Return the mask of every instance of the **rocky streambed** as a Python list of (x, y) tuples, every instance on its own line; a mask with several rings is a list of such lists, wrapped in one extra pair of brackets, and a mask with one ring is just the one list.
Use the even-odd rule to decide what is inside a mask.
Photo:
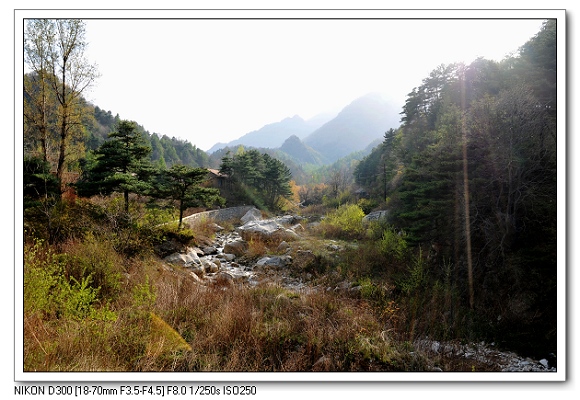
[[(288, 216), (263, 220), (258, 209), (251, 209), (241, 218), (242, 224), (233, 231), (227, 231), (217, 224), (214, 225), (215, 237), (212, 242), (200, 247), (189, 247), (180, 252), (176, 252), (165, 257), (164, 261), (169, 264), (181, 266), (190, 273), (191, 277), (201, 285), (218, 285), (225, 288), (235, 286), (270, 284), (281, 286), (287, 289), (305, 293), (318, 290), (337, 290), (356, 291), (360, 289), (345, 282), (334, 287), (322, 287), (312, 285), (307, 274), (303, 277), (294, 277), (290, 272), (294, 260), (292, 254), (296, 257), (314, 257), (308, 250), (294, 249), (292, 243), (300, 239), (300, 232), (303, 228), (298, 217)], [(500, 351), (493, 344), (479, 343), (461, 344), (454, 342), (442, 342), (423, 338), (413, 341), (414, 350), (432, 357), (449, 357), (486, 364), (492, 369), (504, 372), (557, 372), (556, 359), (554, 355), (538, 360), (520, 356), (512, 352)], [(254, 238), (258, 238), (279, 244), (272, 255), (248, 258), (249, 242)], [(330, 243), (327, 247), (330, 252), (342, 251), (341, 245)], [(431, 371), (442, 371), (434, 365)]]
[[(252, 209), (241, 218), (242, 224), (233, 231), (227, 231), (219, 225), (214, 224), (215, 237), (212, 242), (200, 247), (188, 247), (184, 251), (176, 252), (165, 257), (164, 261), (169, 264), (181, 266), (188, 270), (194, 279), (201, 284), (206, 285), (217, 284), (225, 286), (240, 285), (257, 285), (261, 283), (273, 283), (292, 290), (308, 289), (308, 285), (301, 279), (291, 277), (288, 272), (293, 260), (290, 254), (292, 250), (290, 243), (301, 238), (297, 232), (303, 228), (298, 222), (298, 218), (293, 216), (287, 216), (271, 219), (261, 219), (261, 213), (256, 209)], [(275, 251), (276, 255), (272, 255), (255, 258), (248, 257), (249, 243), (253, 239), (258, 239), (279, 244)]]

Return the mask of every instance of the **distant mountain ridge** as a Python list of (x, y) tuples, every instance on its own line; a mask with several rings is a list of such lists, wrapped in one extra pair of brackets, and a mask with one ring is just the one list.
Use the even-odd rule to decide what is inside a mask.
[(306, 145), (295, 135), (293, 135), (288, 138), (278, 150), (286, 154), (292, 158), (296, 163), (301, 164), (308, 164), (321, 165), (326, 163), (324, 157), (319, 153), (313, 149)]
[(247, 133), (235, 140), (225, 143), (218, 143), (213, 146), (206, 152), (212, 153), (222, 148), (229, 147), (234, 147), (240, 145), (265, 148), (277, 148), (281, 146), (287, 138), (293, 135), (299, 138), (303, 138), (321, 126), (335, 115), (321, 114), (307, 121), (297, 115), (292, 117), (286, 118), (281, 121), (269, 124), (257, 130)]
[(322, 114), (307, 121), (297, 115), (278, 122), (266, 125), (258, 130), (250, 132), (235, 140), (228, 143), (218, 143), (208, 150), (210, 154), (224, 148), (232, 148), (241, 145), (250, 147), (275, 149), (286, 154), (300, 164), (310, 164), (321, 165), (331, 163), (354, 152), (362, 151), (373, 142), (382, 139), (385, 132), (392, 128), (398, 128), (400, 120), (400, 108), (387, 101), (378, 93), (370, 93), (355, 100), (341, 110), (334, 118)]
[(365, 149), (369, 144), (378, 139), (382, 139), (385, 132), (392, 128), (398, 128), (400, 119), (399, 107), (387, 101), (379, 93), (370, 93), (355, 100), (343, 109), (337, 116), (303, 139), (304, 143), (320, 153), (331, 163), (351, 153)]

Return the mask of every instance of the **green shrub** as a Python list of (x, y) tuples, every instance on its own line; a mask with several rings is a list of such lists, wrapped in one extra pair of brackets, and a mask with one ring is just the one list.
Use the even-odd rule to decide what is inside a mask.
[(100, 319), (114, 319), (114, 315), (105, 307), (99, 309), (97, 300), (99, 289), (91, 287), (92, 275), (87, 275), (79, 279), (69, 276), (65, 272), (65, 267), (67, 260), (67, 255), (57, 255), (43, 245), (42, 241), (37, 241), (33, 244), (25, 247), (24, 284), (24, 307), (25, 313), (39, 313), (48, 318), (82, 319), (86, 317)]
[(411, 295), (418, 292), (419, 293), (428, 286), (428, 274), (426, 262), (420, 251), (419, 253), (414, 259), (405, 277), (398, 282), (398, 285), (404, 293)]
[(102, 238), (98, 239), (93, 234), (89, 233), (84, 236), (84, 241), (69, 242), (62, 246), (63, 252), (66, 253), (65, 270), (68, 276), (75, 279), (80, 282), (84, 281), (88, 277), (92, 278), (86, 283), (92, 287), (99, 290), (99, 298), (105, 300), (114, 300), (120, 293), (122, 273), (124, 269), (123, 260), (120, 256), (114, 249), (110, 241)]
[(376, 200), (372, 199), (367, 199), (363, 198), (358, 200), (357, 205), (362, 209), (365, 214), (369, 214), (375, 208), (378, 206), (378, 202)]
[(400, 261), (404, 260), (406, 256), (408, 251), (407, 247), (407, 243), (405, 240), (405, 235), (397, 233), (394, 228), (383, 230), (382, 237), (379, 242), (380, 252), (384, 255), (388, 257), (392, 257), (396, 261)]
[(352, 204), (347, 204), (341, 206), (336, 210), (328, 214), (322, 224), (323, 232), (325, 236), (338, 237), (349, 239), (361, 237), (364, 232), (364, 229), (362, 221), (365, 215), (362, 209), (358, 205)]
[(156, 300), (156, 294), (154, 288), (150, 282), (149, 276), (145, 276), (145, 282), (135, 285), (132, 292), (133, 300), (134, 307), (141, 310), (151, 310)]

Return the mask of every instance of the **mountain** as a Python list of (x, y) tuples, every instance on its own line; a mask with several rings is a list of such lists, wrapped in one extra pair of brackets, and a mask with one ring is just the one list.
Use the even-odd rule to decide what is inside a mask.
[(284, 120), (266, 125), (258, 130), (247, 133), (239, 138), (228, 143), (217, 143), (208, 150), (208, 153), (212, 153), (220, 149), (227, 147), (234, 147), (240, 145), (259, 148), (277, 148), (281, 146), (287, 138), (294, 135), (301, 139), (311, 133), (331, 119), (335, 115), (324, 114), (320, 114), (307, 121), (296, 115), (293, 117), (285, 118)]
[(344, 108), (335, 118), (329, 121), (303, 139), (304, 144), (310, 147), (324, 156), (327, 161), (332, 162), (353, 152), (363, 150), (374, 141), (382, 138), (385, 132), (392, 128), (398, 128), (400, 119), (400, 107), (385, 100), (380, 94), (371, 93), (355, 100)]
[(263, 149), (274, 149), (287, 155), (299, 164), (330, 164), (352, 153), (364, 150), (375, 141), (382, 141), (384, 133), (391, 128), (398, 128), (400, 119), (400, 106), (396, 106), (384, 99), (380, 94), (370, 93), (355, 100), (340, 111), (338, 115), (322, 114), (306, 121), (297, 115), (278, 122), (266, 125), (258, 130), (250, 132), (235, 140), (228, 143), (218, 143), (208, 150), (209, 154), (215, 153), (227, 148), (235, 148), (240, 145), (247, 147)]
[(313, 149), (305, 145), (296, 135), (292, 135), (286, 140), (278, 150), (286, 154), (292, 158), (296, 163), (301, 164), (308, 164), (321, 165), (325, 163), (322, 155), (317, 152)]

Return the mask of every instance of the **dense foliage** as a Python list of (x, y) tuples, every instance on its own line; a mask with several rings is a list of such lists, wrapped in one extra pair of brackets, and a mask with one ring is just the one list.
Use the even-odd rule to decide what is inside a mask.
[(215, 188), (209, 188), (203, 186), (207, 179), (208, 171), (203, 168), (195, 168), (180, 164), (177, 164), (168, 169), (163, 169), (158, 172), (154, 181), (154, 185), (153, 196), (163, 198), (170, 198), (178, 203), (179, 217), (178, 228), (181, 227), (185, 209), (192, 207), (197, 207), (204, 206), (209, 207), (215, 204), (222, 205), (226, 202), (220, 195), (219, 189)]
[(109, 134), (110, 140), (103, 143), (94, 153), (94, 159), (84, 163), (83, 174), (76, 187), (80, 196), (90, 196), (98, 194), (109, 195), (113, 192), (123, 193), (125, 201), (125, 209), (128, 213), (129, 193), (146, 194), (152, 190), (151, 177), (154, 172), (153, 167), (147, 158), (151, 151), (141, 135), (135, 130), (135, 123), (128, 121), (120, 121), (117, 130)]
[[(194, 167), (209, 167), (209, 158), (207, 154), (188, 141), (155, 133), (151, 133), (140, 125), (136, 123), (135, 128), (151, 148), (151, 152), (149, 156), (152, 163), (161, 168), (169, 168), (176, 164), (188, 165)], [(104, 142), (108, 139), (108, 134), (115, 129), (120, 120), (119, 115), (112, 116), (111, 111), (105, 111), (94, 105), (93, 112), (94, 119), (93, 123), (88, 125), (88, 136), (86, 139), (86, 147), (90, 150), (95, 150)]]
[(266, 153), (262, 153), (255, 149), (246, 151), (242, 148), (235, 154), (227, 153), (222, 159), (219, 171), (230, 179), (230, 184), (237, 186), (234, 191), (245, 195), (251, 203), (274, 210), (279, 208), (279, 202), (285, 198), (289, 198), (292, 194), (290, 183), (292, 175), (288, 167), (282, 162)]
[(438, 263), (451, 263), (453, 277), (464, 289), (465, 298), (473, 296), (472, 304), (480, 318), (488, 320), (495, 331), (512, 344), (524, 347), (538, 346), (536, 335), (541, 335), (546, 347), (555, 346), (556, 291), (556, 105), (555, 21), (546, 21), (541, 31), (521, 48), (521, 55), (498, 62), (479, 59), (469, 65), (455, 64), (439, 67), (409, 94), (403, 110), (401, 128), (387, 132), (382, 143), (356, 167), (356, 182), (365, 187), (376, 198), (387, 203), (393, 223), (407, 233), (409, 242), (434, 254)]

